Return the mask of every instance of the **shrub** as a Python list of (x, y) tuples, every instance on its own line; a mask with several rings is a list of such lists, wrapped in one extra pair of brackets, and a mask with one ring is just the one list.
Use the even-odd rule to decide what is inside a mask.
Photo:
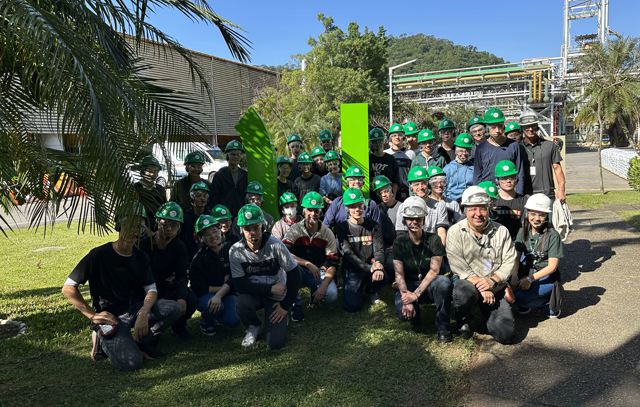
[(636, 157), (631, 160), (627, 176), (628, 182), (631, 187), (632, 188), (637, 191), (640, 191), (640, 157)]

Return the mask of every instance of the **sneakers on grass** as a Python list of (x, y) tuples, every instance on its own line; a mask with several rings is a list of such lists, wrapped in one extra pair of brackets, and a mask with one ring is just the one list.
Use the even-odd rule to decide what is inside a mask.
[(255, 345), (261, 330), (261, 326), (249, 326), (247, 330), (246, 329), (246, 334), (241, 344), (244, 347), (250, 347), (254, 345)]
[(213, 326), (207, 326), (201, 325), (200, 328), (201, 333), (206, 336), (214, 336), (216, 333), (215, 327)]

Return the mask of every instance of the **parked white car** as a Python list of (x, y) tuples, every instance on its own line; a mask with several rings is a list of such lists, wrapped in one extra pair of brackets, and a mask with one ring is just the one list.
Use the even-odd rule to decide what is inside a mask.
[[(176, 174), (180, 177), (186, 175), (186, 170), (184, 164), (184, 159), (187, 154), (193, 151), (199, 151), (203, 153), (205, 160), (201, 177), (207, 179), (211, 182), (215, 173), (223, 167), (227, 165), (226, 159), (224, 153), (219, 147), (201, 142), (193, 142), (191, 143), (167, 143), (166, 150), (169, 155)], [(160, 146), (154, 144), (153, 154), (159, 161), (163, 162), (164, 160)]]

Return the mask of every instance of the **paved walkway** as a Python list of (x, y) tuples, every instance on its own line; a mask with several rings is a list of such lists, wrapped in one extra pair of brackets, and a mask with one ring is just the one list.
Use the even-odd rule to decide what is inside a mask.
[[(566, 193), (595, 192), (600, 192), (600, 177), (598, 167), (598, 154), (597, 150), (574, 146), (567, 146), (566, 169), (565, 168), (566, 182)], [(606, 170), (603, 170), (603, 178), (605, 191), (618, 190), (631, 190), (626, 180)]]

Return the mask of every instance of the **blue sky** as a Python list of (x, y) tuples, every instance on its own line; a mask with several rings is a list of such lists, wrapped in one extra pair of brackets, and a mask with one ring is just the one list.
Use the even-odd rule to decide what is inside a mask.
[[(524, 58), (560, 56), (563, 24), (563, 0), (513, 0), (471, 1), (461, 0), (437, 1), (425, 0), (421, 1), (301, 0), (244, 1), (240, 0), (210, 1), (212, 8), (223, 17), (241, 26), (252, 43), (251, 64), (277, 65), (291, 62), (290, 56), (308, 51), (308, 37), (317, 37), (322, 28), (315, 16), (320, 12), (333, 17), (337, 25), (344, 29), (352, 20), (375, 31), (382, 24), (390, 35), (422, 33), (450, 40), (459, 45), (474, 45), (480, 50), (488, 51), (509, 61), (518, 62)], [(174, 12), (160, 10), (150, 19), (153, 23), (177, 39), (188, 48), (226, 58), (231, 57), (219, 33), (211, 27), (194, 23)], [(609, 22), (612, 29), (626, 36), (640, 36), (640, 0), (610, 0)], [(584, 33), (594, 31), (577, 21), (576, 27)]]

